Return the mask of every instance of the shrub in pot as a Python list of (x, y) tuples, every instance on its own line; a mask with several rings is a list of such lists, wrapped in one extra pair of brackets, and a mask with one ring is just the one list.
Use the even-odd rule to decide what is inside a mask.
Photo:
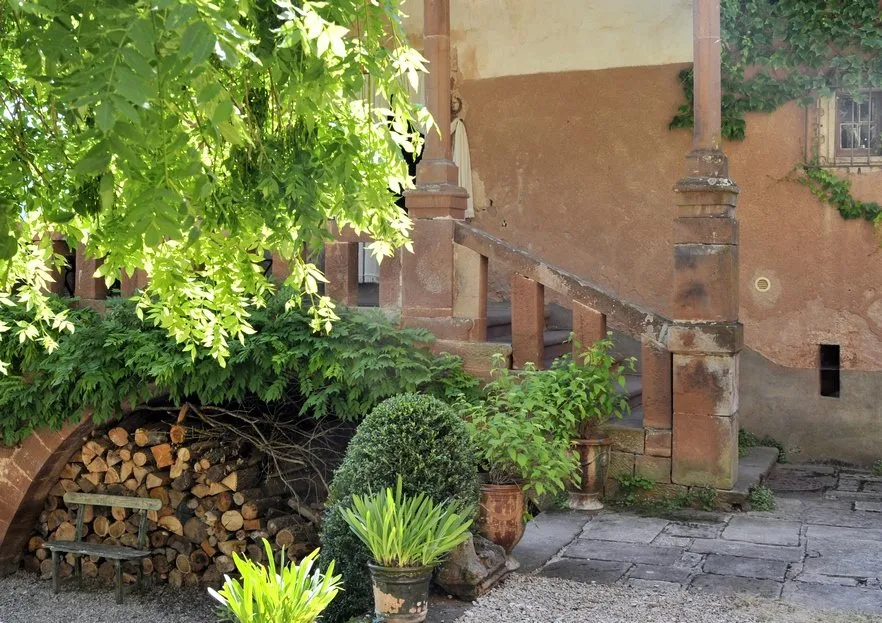
[(370, 551), (373, 559), (368, 565), (373, 583), (375, 614), (380, 621), (404, 623), (419, 623), (427, 619), (429, 586), (434, 567), (442, 557), (469, 538), (473, 511), (451, 502), (437, 504), (423, 493), (411, 497), (403, 493), (402, 480), (399, 476), (395, 489), (387, 488), (380, 493), (364, 496), (352, 495), (352, 507), (343, 510), (344, 518), (352, 531)]
[(558, 435), (553, 421), (541, 413), (532, 410), (527, 400), (533, 375), (540, 374), (534, 367), (517, 376), (501, 364), (494, 367), (492, 382), (487, 384), (485, 398), (472, 404), (461, 404), (460, 408), (469, 427), (479, 458), (484, 480), (482, 484), (478, 531), (486, 538), (502, 546), (510, 553), (522, 536), (524, 530), (525, 494), (539, 496), (563, 491), (567, 480), (576, 468), (575, 458), (569, 450), (569, 440)]
[(372, 600), (371, 581), (365, 570), (371, 556), (367, 548), (348, 527), (341, 509), (351, 506), (352, 496), (396, 485), (397, 479), (401, 474), (403, 491), (407, 496), (423, 493), (436, 503), (450, 500), (474, 507), (478, 501), (477, 460), (466, 424), (449, 406), (432, 397), (414, 394), (403, 394), (384, 401), (373, 410), (359, 426), (332, 481), (321, 533), (321, 557), (323, 566), (336, 559), (338, 571), (343, 574), (344, 592), (332, 602), (323, 615), (323, 622), (342, 623), (369, 610)]
[(586, 348), (574, 342), (575, 356), (567, 354), (555, 360), (549, 370), (532, 375), (525, 385), (525, 404), (535, 415), (551, 422), (560, 437), (571, 439), (579, 455), (579, 488), (570, 497), (572, 507), (585, 510), (603, 507), (597, 499), (602, 491), (609, 452), (609, 441), (602, 431), (602, 425), (612, 418), (621, 418), (630, 412), (626, 387), (626, 373), (635, 371), (635, 359), (630, 357), (620, 361), (612, 354), (613, 343), (609, 335)]
[(341, 576), (333, 576), (333, 562), (324, 574), (314, 567), (318, 556), (318, 549), (303, 558), (299, 564), (286, 564), (283, 548), (280, 563), (276, 566), (270, 543), (264, 538), (268, 564), (262, 565), (233, 553), (233, 559), (241, 579), (234, 579), (226, 575), (224, 584), (220, 591), (209, 588), (209, 593), (221, 604), (223, 620), (232, 620), (241, 623), (314, 623), (339, 592)]

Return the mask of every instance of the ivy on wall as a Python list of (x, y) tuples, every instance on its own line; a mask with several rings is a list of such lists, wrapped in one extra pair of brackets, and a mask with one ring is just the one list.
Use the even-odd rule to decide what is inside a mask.
[[(250, 319), (256, 332), (243, 342), (231, 341), (229, 361), (224, 369), (206, 352), (194, 358), (161, 329), (143, 324), (136, 316), (134, 303), (124, 300), (108, 301), (108, 311), (103, 317), (88, 309), (74, 310), (69, 315), (77, 330), (60, 335), (58, 348), (50, 353), (31, 340), (0, 340), (0, 359), (11, 363), (9, 375), (0, 376), (0, 445), (17, 443), (33, 430), (45, 426), (56, 428), (80, 418), (88, 407), (96, 424), (117, 417), (121, 402), (137, 405), (160, 395), (177, 405), (186, 400), (211, 405), (235, 404), (251, 397), (263, 402), (286, 400), (300, 407), (293, 415), (317, 417), (332, 416), (348, 421), (358, 421), (379, 402), (401, 392), (422, 391), (448, 400), (477, 390), (478, 381), (463, 371), (460, 359), (451, 356), (437, 357), (422, 347), (435, 338), (421, 329), (403, 329), (382, 315), (342, 310), (331, 334), (313, 332), (307, 311), (285, 308), (290, 292), (277, 294), (265, 308), (255, 311)], [(0, 306), (0, 322), (13, 326), (28, 320), (22, 307)], [(51, 304), (63, 310), (65, 301), (52, 296)]]
[[(828, 97), (840, 90), (857, 94), (863, 89), (882, 87), (882, 8), (877, 0), (721, 0), (722, 70), (721, 134), (728, 140), (744, 140), (746, 132), (745, 114), (751, 112), (772, 112), (787, 102), (794, 101), (809, 104), (819, 97)], [(862, 202), (851, 195), (849, 182), (818, 166), (817, 161), (801, 164), (798, 181), (808, 187), (816, 197), (838, 210), (844, 219), (864, 218), (878, 226), (882, 222), (881, 206), (875, 202)], [(681, 71), (679, 77), (686, 100), (670, 123), (670, 129), (692, 127), (694, 122), (693, 95), (693, 73), (691, 68)]]

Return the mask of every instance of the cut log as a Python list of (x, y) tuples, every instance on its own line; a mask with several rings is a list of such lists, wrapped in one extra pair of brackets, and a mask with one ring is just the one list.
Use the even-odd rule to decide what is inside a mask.
[(41, 562), (40, 566), (40, 570), (42, 578), (47, 579), (52, 577), (53, 565), (51, 559), (46, 559)]
[(263, 527), (263, 520), (257, 518), (255, 519), (248, 519), (244, 520), (243, 526), (244, 530), (249, 531), (261, 530)]
[(275, 538), (275, 542), (277, 546), (281, 547), (290, 548), (290, 546), (294, 544), (295, 540), (293, 532), (290, 529), (286, 528), (281, 530), (276, 534)]
[(234, 492), (233, 495), (233, 501), (236, 506), (240, 506), (246, 501), (246, 497), (244, 493), (240, 492)]
[(133, 476), (134, 467), (135, 467), (134, 463), (130, 460), (124, 460), (121, 464), (118, 469), (119, 475), (120, 480), (124, 482)]
[(103, 538), (107, 536), (109, 531), (110, 521), (107, 516), (100, 515), (95, 517), (92, 523), (92, 529), (95, 534)]
[(183, 574), (187, 574), (191, 572), (191, 568), (190, 561), (189, 557), (182, 554), (177, 556), (175, 563), (175, 567)]
[(102, 473), (107, 471), (108, 467), (106, 461), (101, 457), (96, 456), (91, 462), (87, 464), (86, 469), (91, 473)]
[(193, 487), (195, 483), (194, 473), (191, 471), (185, 471), (177, 477), (172, 480), (171, 485), (172, 488), (178, 491), (184, 491)]
[(219, 555), (214, 558), (214, 564), (218, 571), (223, 574), (232, 573), (235, 569), (235, 565), (233, 561), (229, 556), (223, 555)]
[(167, 559), (164, 555), (155, 555), (151, 558), (153, 565), (154, 571), (160, 575), (169, 573), (170, 565)]
[(195, 549), (194, 544), (182, 536), (171, 535), (168, 542), (168, 547), (171, 548), (179, 554), (183, 554), (187, 556)]
[(186, 428), (181, 425), (177, 424), (171, 426), (169, 433), (169, 437), (171, 442), (176, 445), (180, 445), (184, 442), (186, 435)]
[(167, 439), (167, 433), (161, 430), (155, 429), (137, 428), (134, 434), (134, 442), (138, 447), (154, 446), (165, 443)]
[(179, 491), (172, 489), (168, 489), (169, 499), (169, 506), (177, 512), (180, 508), (182, 504), (187, 497), (187, 493), (184, 491)]
[(240, 553), (244, 552), (247, 544), (245, 540), (229, 540), (218, 544), (218, 549), (225, 555), (230, 556), (234, 553)]
[(251, 543), (246, 546), (246, 552), (248, 557), (255, 562), (260, 563), (266, 562), (266, 557), (264, 548), (262, 546), (255, 543)]
[(169, 484), (170, 480), (167, 472), (153, 472), (147, 474), (144, 483), (149, 490)]
[(109, 485), (121, 483), (119, 472), (113, 467), (108, 467), (104, 475), (104, 483)]
[[(231, 509), (233, 502), (233, 496), (228, 492), (221, 492), (215, 497), (214, 504), (215, 508), (221, 512), (225, 512)], [(245, 518), (244, 513), (242, 518)]]
[(123, 462), (122, 458), (116, 451), (112, 450), (107, 452), (105, 459), (108, 467), (114, 467), (119, 464)]
[(159, 519), (158, 524), (160, 526), (169, 532), (176, 535), (183, 536), (183, 526), (180, 520), (172, 514)]
[(213, 482), (209, 486), (209, 490), (208, 494), (211, 496), (214, 496), (224, 492), (228, 491), (227, 486), (221, 483)]
[(141, 562), (141, 567), (144, 574), (149, 574), (153, 573), (154, 569), (153, 559), (150, 557), (144, 557)]
[(98, 567), (95, 561), (88, 560), (84, 560), (81, 564), (81, 570), (83, 577), (88, 578), (96, 578), (98, 575)]
[(126, 523), (122, 521), (115, 521), (109, 525), (108, 532), (109, 536), (118, 539), (124, 534), (126, 533)]
[(171, 444), (167, 444), (153, 445), (150, 449), (156, 464), (159, 469), (164, 469), (174, 464), (174, 461)]
[(177, 460), (169, 469), (169, 477), (172, 479), (176, 479), (188, 471), (190, 467), (189, 463), (183, 461)]
[(199, 544), (203, 541), (207, 539), (208, 535), (206, 526), (198, 517), (192, 517), (185, 522), (183, 526), (183, 535), (195, 544)]
[(87, 467), (95, 458), (103, 456), (104, 452), (106, 451), (106, 447), (96, 441), (92, 440), (84, 445), (81, 452), (82, 461)]
[(101, 563), (98, 567), (98, 575), (104, 582), (109, 583), (113, 581), (115, 576), (115, 566), (113, 562), (109, 561), (106, 561)]
[(44, 541), (43, 537), (37, 536), (31, 536), (28, 541), (27, 548), (28, 552), (34, 552), (37, 550), (42, 548)]
[(71, 523), (66, 521), (61, 523), (55, 531), (54, 536), (54, 540), (65, 541), (72, 541), (76, 539), (76, 527)]
[(79, 486), (74, 481), (66, 479), (58, 481), (51, 489), (49, 493), (52, 495), (59, 497), (63, 497), (67, 492), (75, 492), (79, 490)]
[(168, 581), (170, 585), (176, 588), (181, 588), (183, 585), (183, 576), (179, 570), (175, 568), (176, 569), (171, 569), (168, 573)]
[(125, 461), (130, 461), (132, 458), (132, 453), (131, 449), (127, 448), (120, 448), (118, 451), (119, 456)]
[(200, 572), (208, 566), (210, 562), (209, 557), (203, 550), (199, 549), (192, 552), (189, 557), (191, 571), (196, 572)]
[[(146, 465), (148, 461), (148, 454), (142, 451), (138, 451), (133, 453), (132, 460), (137, 467), (142, 467)], [(146, 474), (146, 470), (144, 473)]]
[(235, 470), (222, 479), (221, 482), (232, 491), (236, 491), (256, 486), (260, 482), (261, 472), (258, 466), (254, 466), (246, 468)]
[(154, 549), (165, 547), (168, 541), (169, 537), (169, 532), (165, 530), (155, 530), (151, 532), (149, 538), (151, 546)]
[(149, 497), (156, 499), (161, 501), (164, 507), (168, 507), (170, 502), (168, 492), (165, 488), (160, 486), (149, 490)]
[(128, 509), (120, 507), (111, 507), (111, 515), (115, 520), (120, 521), (125, 521), (128, 516)]
[(191, 459), (191, 453), (188, 447), (179, 447), (176, 453), (176, 462), (180, 462), (189, 463)]
[(128, 478), (123, 484), (127, 490), (135, 492), (139, 486), (137, 480), (133, 478)]
[(62, 469), (59, 475), (59, 479), (76, 480), (79, 476), (83, 469), (83, 465), (78, 463), (67, 463)]
[(121, 427), (111, 428), (107, 433), (107, 435), (114, 444), (118, 447), (126, 446), (129, 440), (129, 434), (127, 430)]
[(226, 530), (234, 532), (242, 528), (244, 523), (243, 517), (239, 511), (233, 510), (229, 510), (221, 515), (221, 523)]
[(198, 498), (203, 498), (209, 495), (210, 490), (210, 486), (202, 484), (195, 484), (191, 489), (191, 493)]
[(200, 545), (201, 550), (210, 558), (214, 557), (217, 551), (211, 544), (209, 540), (204, 540)]
[(133, 476), (138, 483), (142, 484), (148, 472), (147, 468), (140, 466), (136, 464), (133, 469)]
[(128, 547), (134, 548), (138, 548), (139, 544), (137, 535), (129, 532), (127, 532), (120, 537), (120, 541), (121, 545)]

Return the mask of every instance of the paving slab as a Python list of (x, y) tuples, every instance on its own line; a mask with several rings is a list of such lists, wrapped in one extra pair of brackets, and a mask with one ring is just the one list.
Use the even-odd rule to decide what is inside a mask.
[(714, 554), (709, 554), (702, 568), (704, 572), (721, 575), (726, 575), (783, 581), (789, 565), (787, 562), (782, 561)]
[(878, 502), (872, 502), (854, 501), (854, 510), (859, 511), (878, 512), (882, 513), (882, 503)]
[(528, 523), (523, 537), (511, 554), (521, 564), (520, 573), (529, 573), (539, 568), (559, 553), (561, 549), (578, 536), (586, 522), (592, 518), (592, 514), (576, 512), (542, 512)]
[(664, 530), (663, 534), (679, 537), (702, 538), (714, 538), (718, 537), (726, 526), (722, 523), (690, 522), (671, 522)]
[(628, 574), (629, 578), (657, 581), (661, 581), (669, 583), (683, 584), (687, 584), (692, 574), (691, 570), (670, 566), (662, 566), (638, 564), (632, 568)]
[(596, 517), (585, 526), (581, 536), (585, 538), (600, 540), (639, 543), (649, 543), (658, 536), (668, 524), (668, 520), (651, 517), (644, 517), (626, 514), (604, 514)]
[(684, 586), (678, 583), (655, 580), (649, 580), (637, 578), (632, 578), (627, 580), (627, 586), (643, 589), (655, 590), (662, 592), (678, 592), (684, 590)]
[(745, 557), (770, 559), (788, 562), (798, 562), (803, 558), (804, 552), (801, 547), (767, 545), (717, 539), (695, 539), (689, 550), (696, 553), (713, 554), (722, 554)]
[(878, 588), (868, 588), (798, 582), (786, 582), (782, 595), (785, 600), (804, 606), (819, 609), (867, 613), (882, 613), (882, 591)]
[(882, 514), (855, 510), (850, 510), (855, 502), (850, 501), (846, 503), (847, 508), (827, 508), (819, 506), (804, 506), (802, 513), (802, 520), (809, 524), (829, 525), (858, 528), (882, 528)]
[(745, 578), (741, 577), (709, 574), (700, 574), (695, 577), (689, 587), (690, 590), (706, 590), (723, 593), (736, 593), (776, 598), (781, 595), (783, 583), (765, 579)]
[(653, 540), (651, 544), (658, 546), (688, 548), (692, 543), (693, 539), (691, 538), (672, 536), (662, 533)]
[(563, 556), (567, 557), (594, 560), (601, 560), (669, 566), (677, 562), (683, 552), (681, 548), (661, 547), (643, 544), (584, 539), (580, 538), (564, 550)]
[(837, 486), (838, 480), (834, 471), (823, 473), (811, 468), (805, 469), (781, 469), (777, 466), (765, 483), (776, 492), (818, 492)]
[(682, 554), (680, 558), (673, 566), (679, 568), (693, 570), (698, 570), (704, 562), (706, 555), (687, 551)]
[(802, 582), (818, 584), (824, 584), (840, 586), (858, 586), (858, 580), (852, 577), (832, 576), (814, 573), (809, 573), (803, 572), (794, 576), (791, 580), (798, 582)]
[(807, 525), (806, 535), (808, 539), (817, 538), (845, 538), (853, 540), (870, 541), (882, 541), (882, 528), (857, 528), (840, 526), (820, 525)]
[(798, 546), (800, 542), (799, 535), (801, 526), (799, 522), (743, 516), (735, 516), (721, 534), (723, 539), (766, 545)]
[(621, 578), (632, 565), (627, 563), (597, 560), (581, 560), (569, 558), (565, 558), (549, 564), (539, 571), (538, 575), (563, 579), (586, 583), (613, 584)]
[(807, 540), (807, 557), (804, 564), (804, 572), (836, 576), (845, 576), (863, 578), (874, 578), (879, 576), (882, 571), (882, 542), (873, 540), (860, 540), (847, 536), (824, 537), (816, 536), (809, 536)]

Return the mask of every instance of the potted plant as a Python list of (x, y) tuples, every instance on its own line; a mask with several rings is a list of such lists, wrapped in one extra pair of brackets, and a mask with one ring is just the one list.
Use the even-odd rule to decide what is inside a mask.
[(579, 475), (578, 490), (570, 494), (571, 507), (582, 510), (593, 510), (602, 508), (599, 498), (602, 492), (609, 455), (610, 440), (603, 434), (602, 425), (612, 418), (621, 418), (630, 412), (626, 384), (626, 373), (635, 371), (635, 359), (630, 357), (620, 361), (612, 354), (613, 343), (609, 335), (586, 348), (575, 342), (573, 351), (578, 355), (565, 355), (556, 359), (550, 369), (531, 379), (526, 404), (538, 415), (549, 420), (561, 436), (571, 439), (579, 456)]
[(382, 492), (365, 496), (353, 495), (351, 507), (343, 509), (344, 519), (356, 536), (367, 546), (374, 560), (368, 564), (373, 584), (375, 614), (379, 621), (409, 623), (419, 623), (427, 619), (429, 584), (434, 568), (444, 556), (469, 537), (472, 512), (453, 502), (436, 504), (423, 493), (413, 496), (404, 496), (402, 480), (399, 475), (395, 489), (387, 488)]
[(525, 527), (525, 495), (541, 496), (564, 490), (566, 481), (576, 468), (575, 459), (569, 451), (569, 441), (555, 434), (554, 422), (531, 408), (529, 397), (534, 377), (541, 374), (531, 367), (516, 376), (501, 361), (494, 368), (492, 381), (487, 385), (484, 399), (472, 404), (460, 405), (470, 429), (482, 469), (483, 482), (481, 486), (480, 511), (478, 519), (478, 530), (481, 535), (504, 548), (509, 554), (521, 538)]
[(268, 561), (266, 567), (233, 552), (233, 559), (242, 580), (226, 577), (221, 591), (208, 588), (209, 594), (221, 603), (225, 620), (233, 620), (243, 623), (314, 623), (340, 590), (340, 576), (333, 576), (333, 561), (329, 566), (326, 573), (322, 574), (317, 568), (313, 569), (319, 550), (314, 551), (297, 564), (285, 565), (285, 549), (281, 551), (279, 568), (275, 565), (274, 555), (268, 541), (263, 539)]

